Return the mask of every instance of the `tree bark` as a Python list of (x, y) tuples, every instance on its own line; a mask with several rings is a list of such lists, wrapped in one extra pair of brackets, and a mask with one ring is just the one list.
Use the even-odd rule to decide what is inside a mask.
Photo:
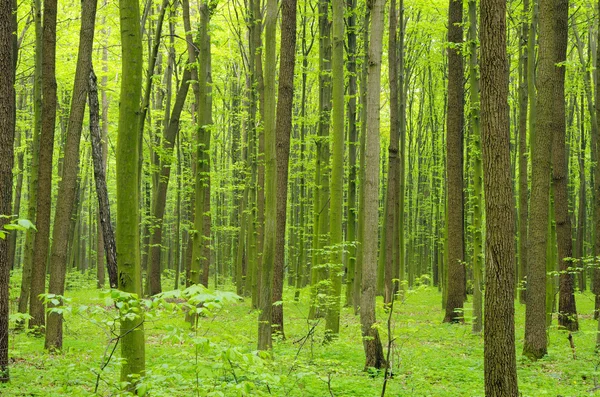
[(465, 322), (462, 311), (465, 298), (464, 234), (463, 170), (463, 129), (464, 119), (463, 112), (464, 100), (463, 77), (463, 59), (460, 48), (463, 41), (462, 24), (463, 9), (462, 2), (457, 0), (449, 0), (448, 21), (448, 69), (447, 130), (446, 150), (447, 160), (447, 182), (448, 242), (447, 295), (444, 322)]
[(362, 254), (362, 278), (360, 308), (361, 327), (364, 347), (366, 357), (365, 370), (371, 367), (382, 368), (386, 365), (378, 330), (374, 326), (376, 322), (375, 302), (376, 292), (377, 252), (377, 239), (371, 236), (377, 236), (378, 222), (379, 172), (380, 146), (379, 134), (380, 118), (381, 61), (384, 18), (384, 0), (374, 0), (369, 3), (370, 13), (372, 17), (368, 64), (366, 137), (365, 138), (365, 153), (364, 206), (360, 209), (364, 216), (364, 234)]
[[(14, 142), (16, 114), (15, 91), (15, 68), (14, 59), (16, 55), (13, 45), (13, 40), (16, 27), (13, 23), (13, 0), (0, 0), (0, 7), (0, 215), (7, 216), (11, 214), (13, 177), (12, 172), (14, 157)], [(10, 381), (9, 370), (9, 282), (11, 265), (8, 260), (8, 239), (0, 239), (0, 382), (4, 383)], [(3, 226), (11, 220), (5, 217), (0, 217), (0, 230), (3, 230)]]
[(481, 16), (480, 31), (481, 55), (481, 118), (482, 155), (484, 171), (484, 179), (486, 219), (486, 275), (484, 353), (484, 366), (485, 394), (489, 397), (519, 397), (517, 378), (515, 346), (514, 315), (515, 273), (514, 216), (513, 185), (510, 174), (506, 172), (510, 165), (510, 132), (508, 99), (509, 83), (508, 61), (506, 47), (506, 2), (502, 0), (482, 0), (480, 7)]
[[(119, 289), (125, 292), (135, 294), (140, 298), (142, 294), (142, 283), (141, 276), (139, 206), (140, 183), (138, 165), (140, 140), (139, 134), (141, 90), (143, 77), (142, 56), (142, 42), (141, 37), (139, 4), (137, 0), (120, 0), (119, 5), (120, 16), (122, 69), (116, 160), (117, 176), (117, 222), (116, 235)], [(142, 376), (145, 371), (145, 346), (143, 316), (140, 310), (138, 315), (121, 318), (120, 324), (121, 340), (121, 355), (124, 360), (121, 369), (121, 382), (130, 382), (129, 390), (134, 390), (137, 378), (131, 376)]]
[[(292, 113), (294, 93), (294, 77), (296, 46), (296, 0), (282, 0), (281, 9), (282, 20), (281, 33), (278, 97), (275, 131), (276, 153), (276, 218), (277, 216), (274, 264), (273, 297), (273, 302), (282, 302), (283, 276), (285, 253), (285, 241), (286, 215), (288, 192), (288, 169), (290, 150), (290, 138), (292, 127)], [(273, 305), (272, 321), (273, 331), (284, 337), (283, 303)]]
[[(569, 211), (568, 166), (566, 155), (566, 129), (565, 106), (565, 67), (561, 66), (554, 68), (556, 83), (554, 90), (553, 111), (551, 115), (554, 119), (555, 126), (552, 153), (552, 182), (554, 191), (557, 244), (559, 267), (559, 291), (558, 324), (570, 331), (578, 331), (577, 313), (574, 292), (574, 277), (572, 268), (574, 265), (571, 259), (573, 257), (572, 228)], [(562, 65), (566, 60), (568, 33), (568, 0), (556, 0), (554, 8), (555, 15), (554, 30), (556, 37), (554, 60), (555, 65)]]
[(556, 98), (555, 93), (557, 89), (555, 58), (555, 47), (554, 0), (539, 0), (539, 53), (538, 74), (536, 83), (538, 88), (536, 108), (539, 115), (533, 135), (531, 150), (532, 154), (532, 182), (528, 238), (529, 244), (527, 278), (527, 296), (524, 349), (523, 354), (532, 359), (538, 359), (547, 354), (546, 315), (545, 297), (546, 287), (546, 267), (548, 232), (548, 223), (550, 207), (550, 180), (553, 134), (558, 127), (555, 118), (551, 116), (555, 110), (553, 102)]
[(326, 319), (326, 340), (336, 337), (339, 333), (341, 291), (343, 268), (343, 192), (344, 170), (344, 45), (344, 0), (332, 0), (332, 99), (332, 127), (330, 136), (332, 152), (331, 167), (329, 213), (330, 211), (329, 230), (330, 239), (329, 243), (331, 254), (330, 258), (329, 273), (331, 288)]
[(42, 43), (42, 128), (40, 138), (39, 165), (38, 174), (37, 214), (36, 221), (37, 232), (35, 240), (31, 282), (30, 317), (29, 328), (41, 330), (45, 324), (45, 313), (43, 303), (38, 297), (45, 292), (46, 270), (49, 242), (52, 192), (52, 166), (57, 100), (56, 91), (57, 87), (55, 71), (57, 0), (48, 0), (44, 2)]
[[(92, 65), (92, 50), (96, 12), (97, 0), (83, 0), (81, 6), (81, 23), (79, 48), (70, 109), (66, 141), (64, 150), (63, 167), (62, 177), (59, 186), (55, 212), (50, 261), (50, 279), (48, 293), (58, 295), (64, 295), (66, 271), (69, 228), (76, 193), (79, 164), (81, 134), (88, 90), (88, 80)], [(62, 314), (50, 312), (47, 319), (45, 348), (54, 351), (60, 351), (62, 347)], [(51, 309), (54, 305), (48, 305)]]

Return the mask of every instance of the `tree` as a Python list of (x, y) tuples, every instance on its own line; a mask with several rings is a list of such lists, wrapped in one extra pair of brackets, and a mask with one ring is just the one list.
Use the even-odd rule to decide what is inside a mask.
[(343, 192), (344, 170), (344, 48), (344, 0), (332, 0), (332, 73), (332, 120), (331, 139), (332, 157), (331, 162), (330, 197), (329, 244), (331, 252), (329, 273), (331, 286), (330, 300), (326, 320), (326, 326), (327, 338), (336, 336), (339, 332), (341, 290), (343, 267), (342, 257), (343, 247)]
[[(67, 255), (69, 227), (76, 194), (79, 165), (81, 133), (88, 91), (88, 81), (92, 63), (92, 49), (96, 14), (97, 0), (84, 0), (81, 5), (81, 24), (79, 50), (72, 97), (63, 162), (63, 171), (56, 202), (51, 253), (50, 258), (50, 279), (48, 293), (63, 296), (64, 294), (67, 265)], [(62, 314), (50, 311), (48, 315), (46, 331), (45, 347), (50, 350), (62, 350)]]
[[(33, 98), (34, 115), (32, 144), (31, 151), (30, 173), (28, 187), (28, 204), (27, 217), (32, 221), (36, 219), (37, 209), (37, 200), (40, 138), (41, 131), (42, 85), (42, 23), (41, 0), (35, 0), (33, 3), (34, 25), (35, 31), (35, 56)], [(28, 309), (30, 296), (35, 234), (34, 229), (29, 229), (26, 233), (22, 274), (22, 279), (18, 305), (18, 313), (26, 313)]]
[(446, 128), (447, 182), (447, 215), (448, 219), (447, 230), (448, 259), (447, 270), (447, 295), (444, 322), (463, 322), (462, 308), (465, 297), (464, 235), (463, 170), (463, 129), (464, 119), (463, 112), (464, 100), (463, 77), (463, 59), (460, 49), (462, 41), (462, 24), (463, 9), (462, 2), (457, 0), (450, 0), (448, 12), (448, 76)]
[(284, 335), (283, 320), (283, 304), (277, 303), (282, 301), (285, 249), (285, 236), (288, 189), (288, 169), (290, 149), (290, 138), (292, 127), (292, 117), (294, 90), (294, 77), (296, 46), (296, 0), (283, 0), (281, 6), (282, 24), (281, 33), (279, 83), (275, 132), (276, 150), (276, 170), (277, 196), (276, 200), (277, 216), (275, 251), (273, 290), (273, 331)]
[(394, 273), (399, 264), (400, 251), (399, 246), (399, 213), (400, 209), (399, 190), (399, 182), (401, 169), (399, 151), (399, 91), (403, 88), (398, 84), (397, 29), (396, 0), (391, 0), (390, 4), (389, 19), (388, 50), (390, 97), (390, 142), (388, 150), (388, 178), (385, 213), (383, 221), (384, 225), (382, 254), (384, 258), (384, 301), (387, 305), (392, 301), (395, 288), (393, 284)]
[(29, 328), (41, 330), (45, 324), (45, 310), (39, 295), (45, 293), (46, 265), (48, 254), (50, 228), (52, 189), (52, 168), (57, 100), (56, 90), (57, 86), (55, 73), (57, 0), (48, 0), (44, 2), (42, 44), (42, 122), (40, 139), (36, 223), (37, 231), (35, 239), (31, 279), (31, 294), (29, 314), (30, 314)]
[(383, 368), (385, 364), (382, 346), (378, 330), (374, 326), (376, 322), (375, 304), (377, 263), (377, 239), (365, 236), (377, 236), (378, 221), (379, 171), (380, 145), (379, 137), (380, 115), (381, 62), (384, 18), (384, 0), (373, 0), (369, 5), (371, 17), (371, 33), (369, 45), (369, 55), (367, 89), (367, 110), (365, 148), (364, 192), (364, 207), (359, 208), (363, 213), (365, 237), (362, 241), (362, 278), (360, 308), (361, 327), (364, 347), (366, 358), (365, 369), (370, 367)]
[(480, 4), (481, 82), (481, 121), (482, 155), (484, 174), (486, 229), (486, 276), (485, 311), (486, 315), (484, 339), (484, 372), (486, 396), (515, 397), (519, 395), (517, 381), (514, 324), (515, 263), (514, 236), (515, 230), (513, 196), (513, 186), (510, 174), (506, 172), (510, 165), (510, 133), (508, 95), (508, 61), (506, 47), (506, 2), (502, 0), (482, 0)]
[[(552, 152), (552, 182), (554, 190), (557, 246), (560, 275), (559, 276), (559, 303), (558, 324), (571, 331), (578, 330), (577, 313), (574, 292), (574, 277), (570, 270), (573, 265), (571, 259), (573, 255), (572, 230), (569, 212), (568, 182), (567, 178), (568, 172), (566, 154), (566, 129), (565, 106), (565, 67), (561, 66), (554, 68), (556, 85), (554, 89), (553, 111), (550, 116), (553, 117), (554, 136)], [(554, 7), (555, 18), (553, 31), (555, 35), (554, 65), (562, 65), (566, 60), (568, 33), (568, 21), (569, 17), (568, 0), (557, 0)]]
[(200, 16), (199, 39), (198, 87), (197, 102), (197, 121), (196, 179), (195, 198), (193, 247), (190, 283), (208, 286), (208, 275), (210, 259), (210, 172), (210, 126), (212, 120), (209, 78), (210, 80), (210, 39), (208, 31), (208, 27), (210, 16), (210, 11), (207, 3), (202, 3)]
[[(13, 0), (1, 0), (0, 5), (0, 230), (4, 230), (4, 225), (10, 221), (12, 201), (12, 188), (13, 178), (12, 171), (14, 159), (14, 140), (16, 115), (15, 85), (15, 54), (13, 44), (15, 28), (13, 21)], [(0, 382), (6, 382), (10, 381), (9, 370), (9, 283), (11, 265), (8, 259), (8, 239), (0, 239)]]
[(555, 16), (555, 1), (549, 0), (539, 0), (539, 57), (537, 83), (538, 90), (536, 107), (539, 116), (536, 121), (536, 126), (533, 135), (531, 151), (532, 161), (532, 181), (528, 238), (529, 242), (527, 280), (527, 297), (525, 331), (525, 338), (523, 354), (532, 359), (538, 359), (544, 356), (547, 350), (545, 294), (546, 290), (546, 254), (548, 235), (548, 227), (550, 187), (551, 155), (554, 130), (558, 128), (556, 120), (552, 115), (555, 110), (554, 106), (557, 77), (555, 62), (555, 52), (556, 40), (554, 20)]
[[(139, 216), (139, 187), (140, 183), (138, 168), (140, 142), (138, 133), (142, 83), (142, 47), (140, 23), (139, 1), (133, 0), (119, 0), (121, 40), (122, 44), (121, 53), (122, 61), (120, 100), (116, 158), (117, 184), (117, 224), (116, 235), (119, 290), (142, 297), (141, 264), (139, 246), (140, 231)], [(120, 323), (121, 341), (121, 354), (124, 361), (121, 368), (121, 381), (134, 383), (145, 371), (144, 319), (140, 307), (135, 307), (136, 301), (131, 301), (137, 315), (122, 317)]]
[(273, 298), (272, 286), (273, 282), (273, 271), (275, 256), (275, 244), (277, 229), (277, 196), (276, 185), (277, 171), (275, 126), (276, 128), (276, 83), (275, 79), (276, 69), (276, 46), (277, 4), (276, 0), (267, 0), (267, 6), (265, 18), (265, 60), (264, 83), (264, 129), (265, 151), (265, 227), (261, 277), (260, 282), (259, 306), (260, 312), (258, 322), (258, 350), (270, 350), (272, 344), (271, 329)]

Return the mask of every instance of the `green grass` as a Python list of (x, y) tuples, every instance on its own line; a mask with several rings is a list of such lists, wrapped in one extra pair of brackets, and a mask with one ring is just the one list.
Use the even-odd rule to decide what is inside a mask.
[[(304, 339), (311, 327), (306, 320), (308, 310), (307, 291), (302, 291), (300, 302), (293, 302), (293, 291), (286, 289), (284, 299), (285, 329), (287, 340), (274, 342), (273, 360), (258, 358), (256, 354), (257, 312), (250, 310), (249, 300), (225, 305), (212, 316), (201, 319), (198, 332), (192, 331), (181, 315), (165, 310), (146, 322), (146, 343), (147, 375), (144, 383), (152, 396), (336, 396), (380, 396), (383, 375), (362, 371), (364, 362), (359, 320), (350, 308), (342, 309), (340, 340), (323, 346), (323, 323), (319, 324), (313, 337)], [(405, 303), (395, 305), (393, 320), (395, 343), (392, 358), (394, 376), (388, 383), (387, 396), (483, 396), (483, 335), (471, 335), (469, 320), (470, 301), (465, 309), (466, 325), (442, 324), (441, 296), (434, 288), (421, 288), (407, 295)], [(67, 314), (65, 321), (64, 350), (62, 354), (50, 355), (43, 350), (43, 339), (22, 333), (10, 333), (11, 383), (0, 386), (1, 396), (81, 396), (94, 395), (97, 374), (111, 336), (102, 321), (108, 317), (102, 314)], [(520, 392), (525, 396), (572, 396), (593, 395), (600, 359), (594, 352), (597, 323), (592, 319), (593, 295), (577, 294), (581, 331), (574, 334), (577, 357), (575, 361), (565, 332), (551, 327), (548, 356), (536, 363), (521, 357), (525, 307), (517, 304), (517, 360)], [(111, 308), (91, 285), (80, 280), (67, 293), (74, 308), (82, 304)], [(120, 395), (118, 379), (119, 365), (117, 348), (115, 356), (101, 374), (97, 395)], [(381, 309), (377, 316), (382, 322), (382, 340), (387, 341), (386, 315)]]

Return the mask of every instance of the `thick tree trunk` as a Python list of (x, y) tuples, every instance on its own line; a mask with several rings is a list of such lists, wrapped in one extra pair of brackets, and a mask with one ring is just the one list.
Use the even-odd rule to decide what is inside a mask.
[(260, 281), (259, 306), (260, 312), (258, 320), (258, 350), (270, 350), (272, 346), (272, 321), (273, 293), (272, 289), (275, 254), (275, 245), (277, 229), (277, 195), (276, 186), (277, 172), (275, 127), (276, 123), (276, 80), (276, 39), (277, 17), (277, 0), (267, 0), (265, 20), (265, 42), (264, 105), (265, 181), (265, 216), (264, 239), (261, 276)]
[(532, 156), (532, 182), (528, 236), (529, 244), (527, 278), (527, 296), (524, 349), (523, 354), (532, 359), (538, 359), (547, 354), (546, 315), (545, 297), (546, 287), (546, 267), (548, 232), (548, 223), (550, 207), (550, 180), (553, 134), (559, 128), (556, 124), (556, 120), (552, 115), (555, 110), (553, 102), (556, 101), (555, 93), (557, 88), (555, 58), (555, 34), (554, 13), (555, 4), (554, 0), (540, 0), (539, 23), (540, 27), (539, 56), (537, 86), (538, 90), (536, 107), (539, 114), (533, 136), (531, 148)]
[(57, 0), (48, 0), (44, 2), (42, 44), (42, 127), (40, 141), (38, 180), (37, 211), (36, 223), (37, 231), (35, 240), (31, 282), (30, 316), (29, 329), (43, 328), (45, 324), (45, 313), (43, 303), (38, 297), (45, 292), (46, 268), (48, 253), (50, 227), (52, 188), (52, 165), (57, 102), (55, 69)]
[(463, 77), (463, 59), (460, 50), (460, 46), (463, 41), (462, 24), (463, 9), (462, 2), (457, 0), (450, 0), (448, 15), (448, 41), (455, 44), (448, 47), (448, 85), (446, 146), (447, 160), (447, 182), (448, 244), (447, 295), (444, 322), (464, 322), (462, 311), (465, 294), (464, 237), (463, 169), (463, 114), (464, 100)]
[[(120, 0), (119, 7), (120, 14), (122, 67), (116, 162), (117, 174), (117, 222), (116, 235), (119, 289), (125, 292), (136, 294), (140, 298), (142, 294), (141, 265), (139, 245), (140, 236), (139, 211), (140, 177), (138, 168), (140, 139), (139, 134), (141, 92), (143, 75), (139, 4), (137, 0)], [(139, 314), (131, 317), (123, 317), (120, 322), (121, 341), (121, 355), (124, 360), (121, 369), (121, 382), (132, 382), (128, 389), (135, 390), (136, 379), (131, 376), (142, 376), (145, 371), (145, 356), (144, 319), (139, 308)]]
[[(292, 127), (292, 112), (294, 93), (294, 77), (296, 46), (296, 0), (283, 0), (281, 5), (282, 23), (281, 31), (280, 60), (278, 96), (275, 131), (276, 151), (276, 233), (274, 263), (273, 296), (273, 302), (282, 302), (283, 276), (285, 253), (285, 237), (288, 188), (288, 169), (290, 149), (290, 138)], [(273, 305), (272, 321), (273, 331), (284, 337), (283, 303)]]
[[(552, 180), (554, 191), (557, 244), (559, 267), (559, 290), (558, 321), (559, 325), (571, 331), (578, 331), (577, 313), (574, 294), (574, 277), (572, 271), (573, 263), (571, 259), (573, 255), (572, 242), (572, 229), (569, 211), (568, 182), (567, 178), (568, 172), (568, 167), (566, 155), (565, 83), (565, 67), (554, 67), (556, 86), (554, 90), (553, 111), (551, 115), (554, 119), (555, 126), (552, 153)], [(566, 59), (568, 32), (568, 0), (557, 0), (554, 8), (555, 16), (554, 29), (555, 37), (554, 63), (562, 65)]]
[(513, 191), (513, 186), (510, 174), (506, 172), (510, 163), (510, 153), (509, 149), (510, 135), (508, 96), (509, 87), (508, 76), (508, 63), (506, 47), (506, 2), (502, 0), (482, 0), (480, 8), (481, 14), (480, 32), (481, 54), (481, 118), (482, 155), (484, 171), (484, 179), (486, 219), (486, 266), (487, 272), (485, 302), (484, 364), (485, 394), (489, 397), (519, 397), (517, 379), (514, 329), (515, 253), (514, 237), (515, 233)]
[(384, 0), (374, 0), (371, 4), (370, 11), (372, 18), (368, 68), (366, 136), (365, 141), (365, 152), (364, 207), (359, 208), (363, 212), (364, 226), (362, 257), (362, 279), (360, 307), (360, 313), (363, 342), (366, 357), (365, 370), (370, 367), (383, 368), (386, 364), (378, 330), (374, 326), (376, 322), (375, 301), (376, 291), (377, 253), (377, 239), (371, 237), (377, 235), (378, 223), (379, 172), (380, 146), (379, 134), (380, 120), (381, 61), (384, 18)]
[[(14, 140), (16, 115), (15, 92), (15, 68), (14, 59), (16, 55), (13, 46), (13, 40), (16, 27), (13, 23), (13, 0), (0, 0), (0, 7), (0, 215), (7, 215), (11, 214), (13, 177), (12, 172), (14, 157)], [(9, 370), (9, 283), (11, 265), (8, 260), (8, 239), (0, 239), (0, 382), (4, 383), (10, 381)], [(8, 218), (0, 217), (0, 231), (9, 222)]]

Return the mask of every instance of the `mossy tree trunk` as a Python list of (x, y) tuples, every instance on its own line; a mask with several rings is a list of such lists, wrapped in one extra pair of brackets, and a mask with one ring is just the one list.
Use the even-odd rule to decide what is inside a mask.
[[(142, 78), (142, 47), (139, 5), (137, 0), (119, 0), (122, 63), (120, 100), (116, 156), (117, 188), (117, 221), (116, 236), (119, 290), (142, 297), (141, 265), (139, 245), (140, 234), (139, 207), (140, 182), (138, 169), (140, 140), (139, 131)], [(145, 355), (144, 318), (140, 307), (132, 307), (138, 314), (130, 317), (122, 317), (120, 322), (121, 344), (121, 355), (124, 360), (121, 369), (121, 382), (131, 382), (130, 390), (134, 390), (136, 381), (145, 373)]]

